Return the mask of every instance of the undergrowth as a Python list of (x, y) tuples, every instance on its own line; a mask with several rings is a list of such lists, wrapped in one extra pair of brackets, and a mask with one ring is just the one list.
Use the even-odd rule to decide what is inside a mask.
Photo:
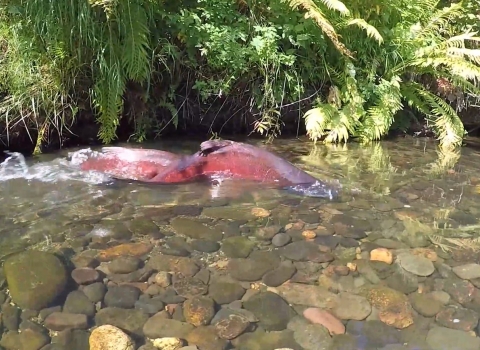
[[(204, 117), (211, 115), (209, 135), (220, 133), (226, 123), (236, 119), (246, 123), (248, 129), (273, 139), (282, 133), (287, 109), (294, 108), (305, 123), (307, 133), (313, 141), (340, 142), (353, 138), (365, 143), (380, 139), (394, 128), (405, 129), (414, 117), (424, 117), (436, 133), (442, 146), (450, 148), (460, 145), (466, 132), (454, 104), (445, 97), (453, 91), (470, 96), (479, 96), (478, 80), (480, 76), (477, 28), (476, 0), (449, 4), (431, 0), (420, 2), (409, 0), (356, 0), (347, 4), (337, 0), (228, 0), (161, 2), (146, 0), (57, 0), (1, 0), (0, 5), (0, 124), (5, 128), (3, 142), (8, 144), (13, 134), (29, 131), (38, 152), (54, 131), (62, 139), (86, 110), (94, 115), (99, 125), (98, 139), (107, 144), (117, 139), (119, 126), (125, 119), (133, 125), (131, 139), (141, 141), (160, 135), (168, 128), (188, 127), (190, 120), (202, 124)], [(221, 124), (216, 123), (218, 114), (230, 115)], [(406, 108), (412, 109), (415, 113), (401, 113)]]

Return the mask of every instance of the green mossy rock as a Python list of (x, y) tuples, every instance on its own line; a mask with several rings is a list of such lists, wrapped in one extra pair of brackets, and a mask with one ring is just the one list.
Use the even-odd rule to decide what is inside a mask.
[(67, 282), (67, 272), (62, 262), (54, 255), (50, 253), (32, 250), (23, 252), (10, 257), (4, 262), (4, 269), (5, 275), (12, 299), (17, 305), (23, 309), (39, 310), (48, 306), (59, 294), (63, 292)]

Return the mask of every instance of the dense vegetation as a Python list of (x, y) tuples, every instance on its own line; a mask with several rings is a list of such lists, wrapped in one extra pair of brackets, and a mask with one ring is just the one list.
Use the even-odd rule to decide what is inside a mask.
[(99, 125), (98, 138), (105, 143), (115, 140), (122, 122), (131, 126), (133, 140), (140, 141), (160, 135), (163, 131), (201, 125), (204, 117), (208, 122), (210, 136), (222, 131), (224, 124), (235, 123), (236, 127), (254, 130), (270, 138), (280, 134), (288, 111), (297, 110), (311, 139), (335, 142), (355, 138), (363, 142), (380, 139), (392, 129), (405, 129), (413, 119), (421, 117), (431, 126), (445, 148), (461, 145), (466, 130), (456, 112), (479, 94), (480, 52), (478, 48), (478, 0), (455, 3), (434, 1), (394, 0), (353, 0), (345, 4), (337, 0), (184, 0), (165, 2), (146, 0), (0, 0), (0, 124), (4, 130), (1, 140), (5, 144), (24, 132), (28, 134), (37, 151), (55, 135), (60, 140), (94, 122)]

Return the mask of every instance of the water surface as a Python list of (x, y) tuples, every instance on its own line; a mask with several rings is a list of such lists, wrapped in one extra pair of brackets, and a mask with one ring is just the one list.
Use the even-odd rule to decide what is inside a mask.
[[(476, 335), (480, 308), (480, 274), (477, 270), (480, 229), (480, 150), (468, 147), (457, 151), (440, 151), (431, 140), (406, 138), (363, 146), (357, 144), (313, 146), (307, 140), (277, 140), (271, 145), (264, 146), (320, 179), (341, 187), (339, 199), (333, 200), (304, 197), (253, 183), (227, 181), (218, 186), (208, 184), (150, 185), (113, 180), (102, 174), (78, 171), (71, 161), (78, 148), (26, 159), (14, 155), (0, 166), (0, 254), (2, 260), (26, 249), (60, 252), (67, 250), (69, 259), (92, 252), (92, 256), (110, 247), (131, 242), (142, 242), (154, 246), (152, 253), (141, 258), (148, 264), (154, 254), (192, 259), (215, 280), (216, 276), (238, 283), (245, 289), (261, 290), (266, 304), (282, 308), (265, 290), (273, 287), (296, 310), (283, 323), (273, 326), (266, 321), (269, 310), (255, 311), (255, 301), (243, 300), (244, 308), (253, 312), (259, 321), (252, 323), (233, 339), (225, 339), (220, 346), (241, 349), (294, 347), (300, 349), (392, 349), (391, 344), (399, 345), (394, 349), (468, 349), (462, 345), (451, 347), (444, 338), (462, 337), (475, 342), (480, 340)], [(325, 328), (310, 329), (312, 318), (305, 309), (331, 309), (299, 298), (288, 287), (292, 286), (314, 286), (334, 294), (347, 293), (363, 298), (372, 310), (363, 318), (342, 314), (342, 310), (332, 311), (345, 327), (341, 336), (324, 333)], [(192, 141), (151, 144), (147, 147), (186, 153), (196, 152), (198, 145)], [(384, 305), (371, 295), (385, 295), (391, 301), (397, 297), (410, 309), (406, 314)], [(273, 265), (257, 276), (249, 276), (237, 264), (240, 259), (253, 267)], [(372, 259), (372, 255), (385, 250), (393, 254), (393, 261)], [(243, 256), (227, 250), (232, 242), (250, 253)], [(426, 311), (422, 309), (425, 295), (439, 301)], [(271, 270), (286, 276), (280, 285), (272, 281)], [(203, 332), (202, 327), (216, 327), (211, 319), (194, 331)], [(195, 336), (185, 335), (184, 344), (195, 344)], [(97, 318), (89, 318), (89, 329), (99, 324)], [(147, 281), (130, 281), (158, 286), (152, 278)], [(281, 331), (283, 335), (277, 339), (270, 331)], [(465, 300), (460, 297), (466, 288), (470, 291)], [(275, 254), (275, 258), (267, 258), (259, 253)], [(382, 285), (390, 289), (371, 292)], [(97, 308), (109, 308), (105, 300)], [(445, 286), (459, 282), (458, 289)], [(138, 346), (146, 341), (135, 337)], [(326, 321), (310, 310), (320, 322)], [(246, 241), (236, 240), (231, 237), (244, 237)], [(188, 315), (179, 319), (189, 323)], [(387, 293), (391, 290), (398, 292), (400, 296)], [(425, 263), (426, 272), (419, 268)], [(216, 301), (215, 312), (221, 305)]]

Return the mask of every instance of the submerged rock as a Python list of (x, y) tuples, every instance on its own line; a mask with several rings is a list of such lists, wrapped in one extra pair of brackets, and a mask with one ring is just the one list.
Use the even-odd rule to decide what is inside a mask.
[(426, 339), (427, 344), (433, 349), (438, 350), (446, 350), (457, 349), (460, 343), (462, 350), (478, 350), (480, 347), (480, 338), (473, 336), (466, 332), (458, 330), (451, 329), (443, 327), (434, 327), (428, 331)]
[(383, 286), (371, 286), (362, 288), (361, 293), (366, 297), (370, 304), (379, 310), (379, 317), (382, 322), (393, 327), (403, 329), (413, 324), (413, 310), (411, 305), (407, 296), (393, 289)]
[(67, 282), (67, 271), (59, 258), (52, 254), (44, 252), (31, 250), (11, 256), (5, 261), (4, 266), (5, 275), (13, 301), (23, 309), (28, 309), (39, 310), (47, 306), (52, 302), (63, 292)]
[(288, 304), (283, 298), (276, 294), (271, 292), (264, 292), (253, 296), (244, 303), (244, 308), (252, 312), (259, 319), (259, 323), (265, 330), (274, 331), (279, 331), (285, 329), (290, 319), (294, 317), (296, 314), (292, 307), (288, 305)]
[(89, 338), (90, 350), (134, 350), (135, 346), (133, 341), (128, 335), (118, 328), (114, 326), (108, 325), (103, 325), (93, 330)]

